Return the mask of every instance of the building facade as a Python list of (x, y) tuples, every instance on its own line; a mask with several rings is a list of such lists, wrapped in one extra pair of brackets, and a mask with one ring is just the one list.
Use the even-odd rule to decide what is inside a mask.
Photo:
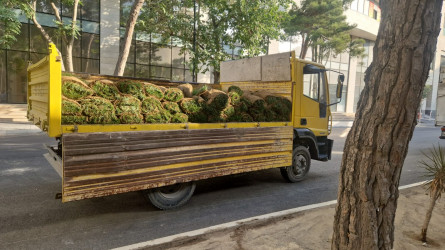
[[(78, 16), (80, 31), (80, 37), (76, 40), (73, 51), (74, 61), (74, 71), (81, 72), (108, 74), (113, 74), (118, 57), (120, 44), (122, 40), (127, 13), (131, 7), (132, 0), (84, 0), (79, 9)], [(365, 71), (372, 61), (373, 49), (378, 30), (381, 13), (378, 0), (354, 0), (345, 13), (348, 22), (358, 25), (351, 31), (351, 37), (365, 39), (364, 47), (365, 54), (362, 58), (351, 57), (347, 52), (328, 59), (325, 63), (326, 67), (341, 72), (346, 76), (342, 102), (332, 107), (337, 112), (355, 113), (359, 97), (364, 85), (364, 79)], [(189, 56), (185, 53), (181, 53), (181, 44), (173, 38), (166, 42), (160, 39), (154, 34), (136, 33), (133, 41), (125, 72), (126, 76), (179, 81), (192, 81), (192, 73), (187, 63)], [(47, 43), (33, 23), (17, 11), (19, 17), (22, 24), (21, 33), (10, 50), (0, 49), (0, 103), (26, 103), (26, 69), (29, 63), (35, 63), (46, 55)], [(435, 116), (437, 89), (440, 76), (440, 65), (445, 66), (445, 32), (441, 31), (439, 38), (436, 54), (427, 84), (433, 90), (423, 104), (422, 108), (427, 114)], [(58, 48), (65, 54), (65, 43), (55, 35), (56, 29), (55, 18), (51, 9), (49, 0), (39, 0), (37, 7), (37, 20), (53, 38)], [(268, 52), (271, 54), (295, 50), (298, 54), (301, 48), (299, 38), (295, 37), (290, 41), (271, 41)], [(63, 19), (69, 21), (71, 17), (72, 10), (60, 1), (57, 4)], [(335, 93), (337, 73), (329, 73), (328, 78), (330, 85), (331, 93)], [(212, 75), (209, 71), (205, 74), (198, 74), (197, 82), (213, 82)], [(231, 49), (227, 45), (226, 52), (236, 59), (239, 55), (240, 48)], [(312, 58), (309, 50), (307, 59)]]

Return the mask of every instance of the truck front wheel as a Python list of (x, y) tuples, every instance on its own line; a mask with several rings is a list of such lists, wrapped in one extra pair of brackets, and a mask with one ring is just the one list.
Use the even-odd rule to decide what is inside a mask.
[(156, 207), (160, 209), (165, 210), (176, 208), (181, 206), (185, 204), (190, 199), (194, 192), (196, 185), (194, 182), (189, 182), (187, 183), (180, 183), (168, 186), (157, 188), (145, 190), (144, 193), (145, 197), (149, 199), (152, 204)]
[(284, 167), (280, 168), (281, 174), (284, 178), (286, 180), (293, 183), (296, 182), (302, 181), (305, 177), (309, 171), (311, 162), (311, 159), (310, 154), (307, 148), (303, 146), (297, 146), (293, 151), (292, 161), (292, 165), (287, 167)]

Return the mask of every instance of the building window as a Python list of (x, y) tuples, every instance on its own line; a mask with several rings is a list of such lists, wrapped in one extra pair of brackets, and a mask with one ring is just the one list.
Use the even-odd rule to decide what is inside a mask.
[[(48, 54), (48, 45), (41, 33), (30, 20), (29, 20), (18, 10), (16, 10), (17, 15), (22, 23), (21, 32), (17, 37), (17, 41), (8, 50), (0, 48), (0, 103), (26, 103), (27, 79), (27, 74), (26, 69), (29, 63), (36, 63)], [(99, 73), (100, 43), (99, 27), (100, 13), (100, 0), (84, 0), (79, 6), (77, 23), (81, 29), (80, 36), (75, 42), (73, 50), (73, 58), (74, 70), (80, 72)], [(61, 1), (39, 0), (36, 6), (36, 18), (62, 53), (64, 59), (66, 54), (66, 45), (61, 39), (56, 36), (57, 26), (54, 22), (55, 18), (53, 14), (53, 10), (50, 3), (54, 1), (56, 6), (61, 13), (63, 20), (70, 21), (72, 13), (72, 8), (65, 6)]]

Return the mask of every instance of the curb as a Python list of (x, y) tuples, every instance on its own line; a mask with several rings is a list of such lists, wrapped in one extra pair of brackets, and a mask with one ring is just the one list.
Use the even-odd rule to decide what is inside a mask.
[[(336, 204), (337, 202), (335, 199), (330, 201), (324, 202), (295, 208), (281, 211), (258, 216), (248, 218), (230, 222), (209, 227), (187, 232), (169, 236), (148, 241), (120, 247), (112, 249), (115, 250), (131, 250), (140, 249), (159, 246), (177, 241), (189, 240), (193, 238), (218, 231), (226, 230), (235, 228), (247, 223), (256, 222), (287, 216), (295, 213), (313, 209), (325, 207)], [(400, 191), (401, 190), (422, 185), (426, 183), (426, 181), (424, 181), (398, 187)]]

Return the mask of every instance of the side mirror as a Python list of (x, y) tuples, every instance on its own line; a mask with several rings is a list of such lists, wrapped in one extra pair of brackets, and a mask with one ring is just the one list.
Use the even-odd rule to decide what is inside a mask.
[(342, 95), (343, 83), (345, 78), (343, 74), (342, 74), (338, 76), (337, 85), (336, 93), (336, 97), (339, 99), (341, 99)]

